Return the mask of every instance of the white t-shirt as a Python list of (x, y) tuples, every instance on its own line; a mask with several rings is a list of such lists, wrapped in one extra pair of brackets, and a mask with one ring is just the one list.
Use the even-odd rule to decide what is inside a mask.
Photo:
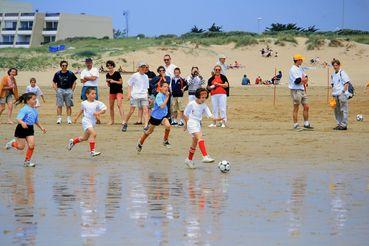
[(184, 114), (187, 117), (191, 120), (201, 121), (202, 119), (202, 115), (205, 114), (208, 118), (213, 117), (213, 115), (208, 107), (205, 103), (199, 104), (194, 100), (194, 101), (189, 102), (185, 109)]
[(81, 79), (84, 79), (86, 77), (95, 76), (97, 77), (96, 80), (84, 82), (83, 86), (98, 86), (98, 84), (99, 72), (97, 68), (93, 67), (89, 70), (86, 67), (81, 73)]
[(178, 67), (177, 66), (173, 64), (171, 64), (168, 66), (164, 65), (166, 72), (166, 76), (169, 76), (171, 79), (175, 77), (174, 73), (174, 69)]
[(221, 74), (225, 76), (226, 76), (226, 73), (228, 68), (226, 64), (222, 63), (219, 61), (218, 61), (216, 65), (222, 66), (221, 67)]
[(346, 72), (341, 69), (340, 69), (338, 73), (334, 72), (331, 76), (332, 91), (332, 95), (334, 96), (338, 96), (342, 94), (344, 90), (344, 84), (347, 84), (345, 83), (350, 82), (350, 79)]
[(40, 88), (36, 85), (34, 86), (36, 87), (32, 87), (31, 85), (28, 85), (26, 89), (26, 93), (35, 93), (38, 99), (42, 94), (43, 96), (43, 93)]
[(147, 98), (148, 94), (149, 82), (148, 76), (145, 74), (141, 74), (138, 72), (137, 72), (133, 74), (128, 81), (128, 85), (130, 86), (131, 90), (131, 97), (135, 99), (140, 99)]
[(289, 89), (299, 90), (303, 90), (305, 89), (303, 83), (295, 84), (295, 81), (296, 79), (305, 77), (305, 74), (301, 66), (300, 67), (295, 65), (293, 65), (290, 70), (289, 73)]
[(81, 110), (83, 110), (83, 120), (87, 120), (90, 122), (94, 125), (96, 122), (96, 118), (94, 115), (95, 112), (98, 112), (102, 110), (106, 110), (107, 108), (105, 104), (99, 101), (95, 100), (92, 102), (88, 102), (90, 101), (86, 100), (81, 103)]

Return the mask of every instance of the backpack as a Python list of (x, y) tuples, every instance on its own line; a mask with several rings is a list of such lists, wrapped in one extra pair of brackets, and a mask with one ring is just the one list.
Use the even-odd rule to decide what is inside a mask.
[[(350, 97), (347, 99), (350, 99), (354, 97), (355, 95), (355, 89), (351, 82), (348, 82), (348, 90), (350, 94)], [(342, 71), (341, 69), (340, 74), (341, 82), (342, 80), (342, 74), (341, 76)]]

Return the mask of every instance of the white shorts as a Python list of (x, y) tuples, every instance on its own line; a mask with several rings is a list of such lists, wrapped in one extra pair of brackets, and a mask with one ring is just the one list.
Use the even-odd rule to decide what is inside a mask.
[(84, 133), (88, 128), (92, 128), (96, 125), (92, 122), (90, 122), (92, 121), (84, 117), (83, 119), (82, 117), (82, 126)]
[(198, 132), (201, 132), (201, 122), (196, 120), (192, 120), (190, 119), (187, 123), (187, 130), (191, 135)]

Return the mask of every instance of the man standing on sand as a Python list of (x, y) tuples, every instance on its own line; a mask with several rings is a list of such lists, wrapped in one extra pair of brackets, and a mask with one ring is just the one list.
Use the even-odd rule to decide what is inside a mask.
[(336, 108), (335, 106), (334, 112), (337, 123), (337, 125), (333, 130), (347, 130), (348, 120), (348, 99), (352, 96), (349, 91), (349, 85), (350, 79), (346, 72), (341, 69), (341, 64), (339, 60), (335, 59), (331, 63), (334, 69), (334, 73), (331, 75), (332, 95), (335, 99), (336, 103)]
[(53, 80), (53, 87), (56, 92), (57, 117), (57, 124), (62, 124), (62, 108), (65, 103), (67, 110), (67, 123), (72, 124), (71, 114), (72, 114), (73, 99), (73, 95), (76, 85), (75, 80), (76, 82), (77, 78), (74, 73), (68, 70), (68, 62), (63, 60), (60, 63), (61, 70), (55, 73)]
[(171, 63), (171, 56), (168, 54), (166, 54), (163, 59), (165, 64), (164, 67), (165, 67), (166, 75), (167, 77), (168, 75), (171, 79), (175, 77), (174, 72), (174, 70), (177, 66)]
[(298, 54), (293, 56), (294, 65), (291, 68), (289, 72), (289, 87), (291, 95), (293, 102), (293, 123), (294, 121), (293, 129), (301, 129), (298, 123), (298, 114), (300, 103), (303, 107), (304, 129), (313, 129), (309, 122), (309, 111), (308, 98), (306, 92), (306, 88), (308, 85), (308, 76), (304, 72), (301, 66), (304, 59), (302, 55)]
[(88, 59), (85, 59), (86, 68), (81, 72), (81, 82), (83, 85), (81, 95), (81, 100), (87, 100), (86, 93), (87, 88), (92, 87), (96, 92), (96, 100), (98, 100), (98, 84), (99, 72), (97, 68), (93, 67), (93, 62), (91, 58), (86, 58)]
[(221, 67), (221, 74), (225, 76), (226, 76), (226, 73), (228, 68), (226, 64), (225, 65), (226, 60), (226, 56), (222, 54), (223, 55), (219, 55), (218, 60), (219, 61), (215, 64), (218, 65)]

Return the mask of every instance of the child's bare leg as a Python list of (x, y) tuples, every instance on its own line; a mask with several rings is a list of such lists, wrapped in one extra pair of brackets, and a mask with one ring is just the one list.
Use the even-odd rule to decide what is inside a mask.
[(125, 121), (124, 119), (123, 124), (128, 123), (128, 122), (135, 110), (135, 107), (131, 106), (130, 109), (130, 110), (127, 115)]
[(166, 118), (163, 120), (163, 124), (165, 127), (165, 131), (163, 140), (166, 141), (168, 140), (171, 127), (169, 120)]
[(17, 138), (15, 142), (12, 143), (12, 147), (18, 150), (23, 150), (25, 147), (26, 143), (26, 139), (22, 138)]
[(149, 135), (151, 135), (155, 128), (155, 125), (150, 125), (149, 129), (147, 131), (146, 130), (142, 136), (139, 141), (139, 142), (142, 146), (143, 144)]
[(14, 122), (12, 120), (13, 102), (12, 103), (11, 101), (7, 103), (8, 109), (8, 123), (13, 124)]

